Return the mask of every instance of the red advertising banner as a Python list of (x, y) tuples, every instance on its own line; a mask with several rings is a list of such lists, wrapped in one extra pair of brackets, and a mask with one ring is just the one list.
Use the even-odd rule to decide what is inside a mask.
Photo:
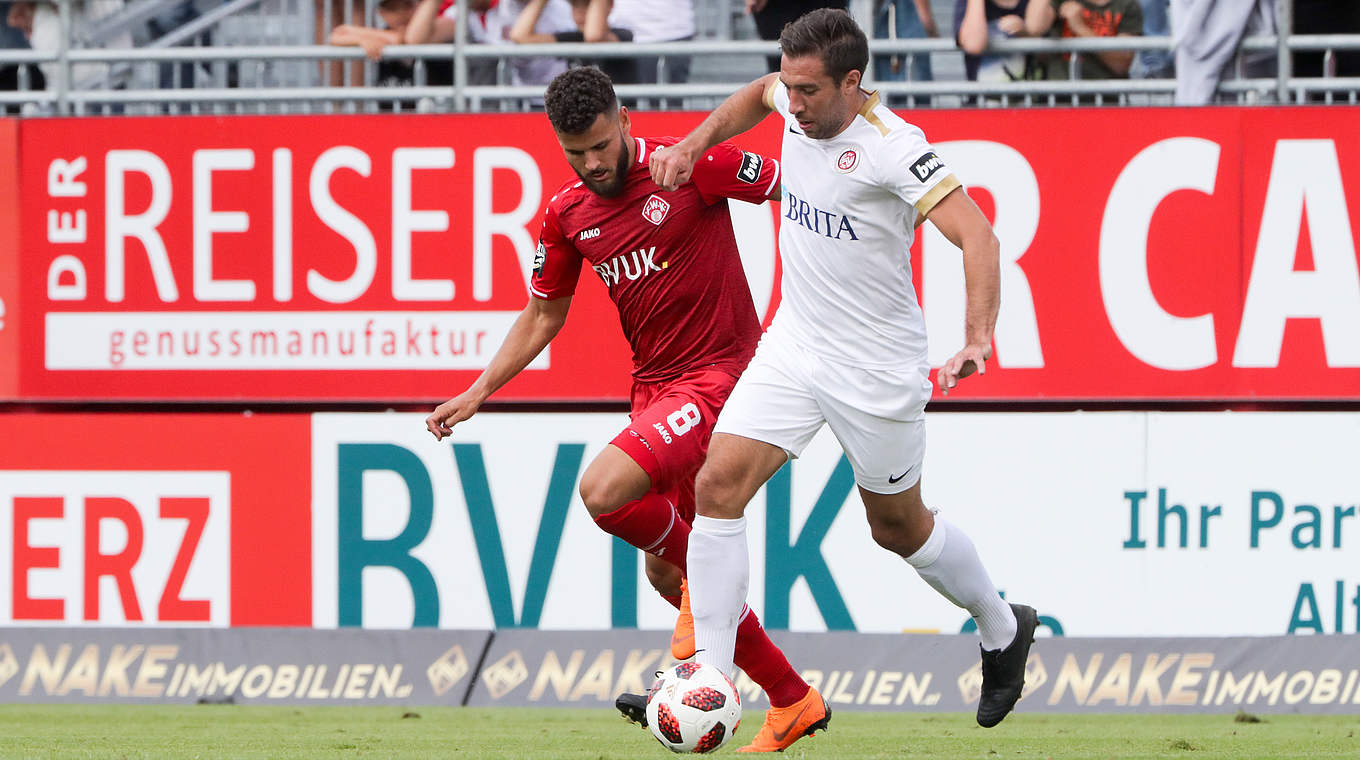
[[(32, 359), (23, 369), (22, 392), (34, 398), (365, 400), (441, 400), (462, 389), (486, 364), (527, 299), (526, 278), (534, 253), (541, 207), (570, 172), (543, 117), (229, 118), (58, 120), (25, 124), (21, 142), (30, 170), (23, 178), (25, 216), (23, 290), (36, 299), (23, 342)], [(584, 296), (568, 331), (502, 398), (578, 398), (627, 393), (627, 356), (598, 348), (618, 334), (617, 319), (605, 299)], [(47, 229), (37, 222), (53, 212), (74, 218), (73, 226)]]
[[(23, 327), (19, 396), (36, 399), (295, 400), (435, 401), (448, 397), (476, 378), (524, 303), (541, 209), (570, 171), (542, 115), (250, 117), (29, 121), (22, 130)], [(1360, 282), (1353, 234), (1360, 212), (1345, 196), (1360, 180), (1360, 108), (1149, 109), (911, 112), (994, 223), (1002, 248), (1003, 297), (994, 359), (985, 377), (965, 382), (951, 400), (1356, 399), (1360, 385)], [(497, 396), (517, 400), (625, 400), (629, 354), (602, 287), (587, 273), (565, 330), (545, 354)], [(911, 253), (937, 365), (962, 341), (963, 285), (957, 251), (927, 224)], [(749, 279), (766, 319), (778, 303), (774, 240), (779, 207), (735, 213)], [(683, 134), (701, 114), (643, 114), (634, 119), (634, 135)], [(746, 148), (777, 155), (781, 126), (773, 118), (737, 141)]]
[[(920, 114), (923, 127), (947, 161), (963, 159), (957, 173), (992, 217), (1002, 245), (1002, 309), (995, 340), (997, 356), (984, 379), (964, 383), (950, 399), (1215, 399), (1360, 399), (1360, 279), (1353, 231), (1360, 220), (1360, 207), (1345, 200), (1360, 187), (1360, 134), (1347, 125), (1360, 116), (1359, 109), (1280, 108), (1029, 111), (1007, 117), (991, 113)], [(914, 259), (937, 366), (960, 343), (962, 316), (954, 317), (962, 284), (947, 283), (959, 267), (951, 246), (939, 245), (941, 264)], [(929, 260), (937, 233), (928, 230), (924, 254)], [(947, 301), (945, 309), (932, 308), (935, 292)]]
[(39, 624), (240, 626), (245, 625), (311, 625), (311, 425), (307, 415), (155, 414), (0, 414), (0, 552), (10, 559), (0, 562), (0, 623)]
[(19, 196), (18, 121), (0, 118), (0, 400), (17, 398), (18, 394), (19, 344), (18, 338), (20, 309), (18, 304), (20, 251), (19, 242)]

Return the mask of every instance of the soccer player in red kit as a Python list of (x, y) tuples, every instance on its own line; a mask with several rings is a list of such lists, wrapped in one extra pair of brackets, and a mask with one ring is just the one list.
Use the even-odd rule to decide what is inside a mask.
[[(779, 196), (779, 162), (723, 143), (700, 158), (690, 183), (666, 194), (652, 181), (647, 160), (677, 139), (631, 137), (628, 110), (619, 106), (610, 79), (596, 68), (575, 68), (555, 78), (545, 91), (545, 108), (566, 157), (579, 179), (563, 185), (547, 204), (530, 287), (532, 296), (485, 371), (464, 393), (438, 406), (426, 420), (427, 429), (440, 440), (541, 352), (564, 324), (583, 262), (605, 282), (634, 355), (630, 423), (587, 467), (580, 482), (580, 496), (598, 526), (645, 552), (648, 579), (666, 600), (680, 609), (690, 523), (694, 516), (694, 478), (704, 459), (714, 422), (736, 380), (752, 356), (761, 331), (743, 271), (727, 207), (727, 197), (757, 203)], [(735, 663), (766, 691), (774, 715), (783, 710), (823, 712), (823, 718), (801, 731), (770, 740), (763, 731), (746, 751), (776, 751), (826, 726), (830, 716), (819, 693), (802, 680), (748, 609), (738, 629)], [(645, 723), (638, 695), (624, 695), (617, 706), (629, 717)], [(672, 640), (672, 653), (682, 660), (693, 655), (693, 639), (679, 635)]]

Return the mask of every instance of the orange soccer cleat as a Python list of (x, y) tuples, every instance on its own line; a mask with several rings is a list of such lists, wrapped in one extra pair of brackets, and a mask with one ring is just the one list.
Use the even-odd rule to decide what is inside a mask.
[(683, 661), (692, 657), (696, 654), (694, 621), (691, 610), (687, 580), (682, 579), (682, 587), (681, 602), (671, 642), (671, 654), (674, 659)]
[(831, 711), (818, 691), (810, 687), (808, 693), (795, 704), (781, 708), (771, 708), (767, 711), (764, 722), (751, 744), (741, 748), (737, 752), (779, 752), (786, 749), (803, 736), (812, 736), (816, 731), (828, 729)]

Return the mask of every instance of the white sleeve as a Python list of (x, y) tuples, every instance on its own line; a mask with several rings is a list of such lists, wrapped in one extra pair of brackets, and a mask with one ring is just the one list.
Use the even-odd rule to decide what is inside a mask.
[(924, 218), (936, 204), (950, 192), (960, 186), (960, 182), (938, 156), (921, 131), (914, 126), (894, 131), (885, 138), (886, 148), (881, 166), (884, 185), (892, 192), (916, 209), (919, 218)]
[(534, 27), (536, 32), (546, 34), (555, 34), (563, 32), (576, 32), (578, 28), (574, 20), (571, 5), (568, 0), (548, 0), (538, 24)]

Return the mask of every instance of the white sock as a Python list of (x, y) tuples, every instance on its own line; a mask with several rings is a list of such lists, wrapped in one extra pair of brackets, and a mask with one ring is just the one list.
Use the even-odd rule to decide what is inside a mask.
[(724, 519), (697, 516), (693, 522), (689, 539), (687, 560), (690, 601), (695, 628), (696, 661), (721, 668), (730, 678), (733, 674), (736, 631), (742, 614), (749, 583), (749, 560), (746, 539), (746, 518)]
[(976, 622), (984, 649), (993, 650), (1006, 648), (1015, 638), (1017, 623), (1010, 606), (999, 595), (980, 559), (972, 542), (962, 530), (936, 516), (933, 530), (925, 543), (913, 554), (906, 559), (929, 585), (954, 604), (967, 610)]

